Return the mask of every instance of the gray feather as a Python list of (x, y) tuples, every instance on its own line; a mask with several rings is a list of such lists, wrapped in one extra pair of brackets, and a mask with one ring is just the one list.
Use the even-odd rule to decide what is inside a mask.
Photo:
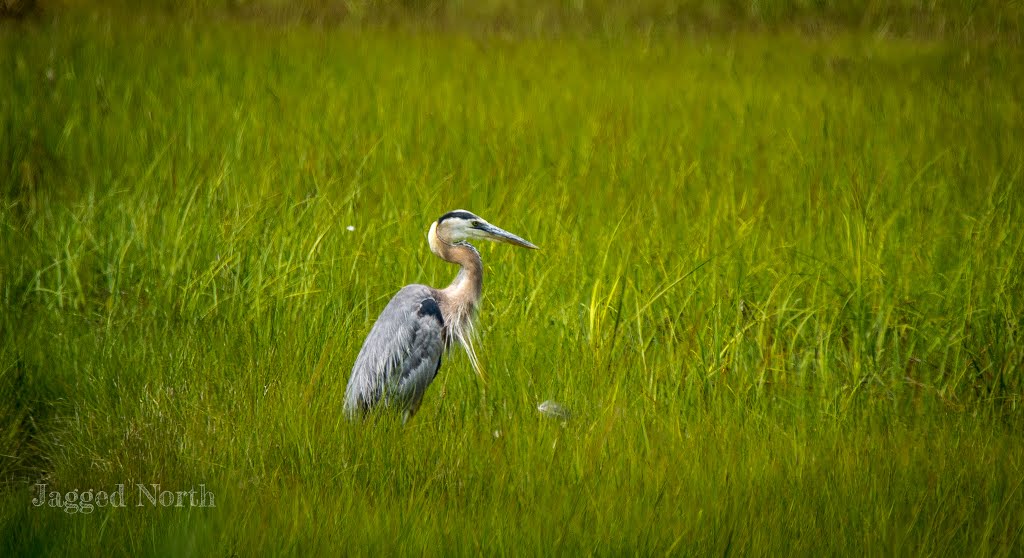
[(423, 285), (409, 285), (400, 290), (385, 307), (369, 333), (357, 357), (347, 386), (345, 398), (345, 412), (350, 416), (378, 405), (396, 405), (406, 411), (407, 416), (415, 413), (428, 386), (439, 370), (445, 344), (443, 318), (439, 308), (436, 290)]

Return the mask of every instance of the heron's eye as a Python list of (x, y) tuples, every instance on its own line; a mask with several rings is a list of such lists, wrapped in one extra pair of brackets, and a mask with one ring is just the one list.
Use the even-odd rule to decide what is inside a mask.
[(474, 228), (479, 228), (481, 225), (480, 221), (471, 221), (471, 226)]

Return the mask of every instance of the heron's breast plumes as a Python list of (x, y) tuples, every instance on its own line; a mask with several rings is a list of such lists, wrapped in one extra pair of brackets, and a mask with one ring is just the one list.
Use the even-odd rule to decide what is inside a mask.
[(475, 325), (476, 311), (475, 305), (465, 306), (460, 305), (451, 309), (449, 316), (445, 316), (446, 341), (446, 347), (449, 351), (455, 343), (462, 345), (466, 352), (472, 366), (478, 374), (482, 374), (473, 343), (476, 333)]

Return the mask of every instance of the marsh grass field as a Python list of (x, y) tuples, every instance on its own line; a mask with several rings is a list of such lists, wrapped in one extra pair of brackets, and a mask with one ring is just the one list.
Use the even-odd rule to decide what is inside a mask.
[[(859, 25), (814, 32), (781, 23), (725, 29), (517, 30), (529, 13), (499, 29), (454, 25), (284, 20), (233, 10), (138, 9), (77, 4), (0, 25), (0, 555), (256, 556), (371, 555), (881, 555), (1018, 556), (1024, 553), (1024, 283), (1024, 58), (1018, 35), (894, 33)], [(463, 207), (540, 245), (540, 252), (482, 244), (486, 273), (478, 346), (485, 379), (477, 378), (461, 350), (451, 353), (413, 421), (386, 414), (353, 425), (340, 412), (349, 371), (366, 333), (389, 298), (405, 283), (446, 286), (457, 270), (430, 254), (424, 235), (433, 219)], [(31, 505), (39, 482), (61, 493), (128, 486), (128, 507), (85, 510)], [(216, 495), (216, 508), (137, 506), (136, 483), (183, 491), (202, 485)], [(555, 400), (573, 413), (563, 422), (536, 411), (540, 401)]]

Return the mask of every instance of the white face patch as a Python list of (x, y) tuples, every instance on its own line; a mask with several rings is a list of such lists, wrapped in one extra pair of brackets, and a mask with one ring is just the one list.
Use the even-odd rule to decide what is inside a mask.
[(438, 226), (436, 221), (431, 227), (431, 232), (435, 237), (439, 234), (442, 239), (452, 244), (472, 239), (487, 239), (488, 237), (484, 232), (474, 227), (473, 223), (486, 223), (482, 219), (476, 218), (471, 220), (460, 218), (447, 218)]
[(467, 224), (465, 220), (461, 219), (449, 219), (442, 225), (446, 226), (448, 236), (452, 242), (460, 242), (466, 240), (468, 236)]

